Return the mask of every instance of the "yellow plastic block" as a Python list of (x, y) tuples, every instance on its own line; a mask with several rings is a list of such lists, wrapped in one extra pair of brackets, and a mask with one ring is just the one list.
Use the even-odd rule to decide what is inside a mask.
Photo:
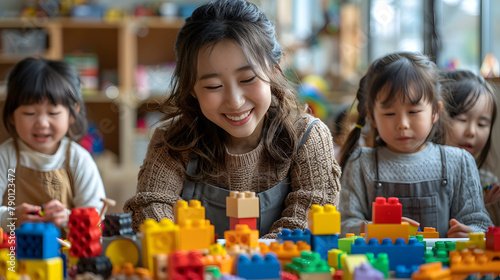
[(355, 268), (365, 262), (369, 262), (366, 256), (362, 254), (352, 254), (354, 255), (349, 255), (344, 258), (342, 258), (342, 271), (344, 272), (342, 280), (352, 280)]
[(226, 249), (230, 248), (234, 245), (243, 245), (252, 248), (258, 247), (258, 242), (259, 234), (258, 230), (250, 230), (248, 225), (236, 225), (235, 230), (224, 231), (224, 237), (226, 241)]
[(339, 263), (339, 255), (346, 255), (345, 252), (339, 249), (332, 249), (328, 251), (328, 265), (338, 270), (339, 269), (341, 268), (341, 263)]
[(128, 238), (121, 237), (117, 237), (116, 239), (110, 242), (105, 251), (104, 255), (108, 257), (113, 266), (120, 266), (127, 262), (132, 263), (135, 267), (139, 262), (141, 257), (140, 250), (134, 241)]
[(439, 238), (439, 232), (437, 232), (435, 228), (429, 227), (424, 227), (424, 231), (422, 232), (417, 232), (416, 235), (422, 235), (424, 239), (429, 238)]
[[(281, 267), (283, 268), (285, 264), (292, 262), (292, 257), (300, 257), (301, 251), (305, 250), (310, 251), (312, 247), (306, 243), (308, 242), (302, 241), (298, 241), (296, 245), (293, 241), (284, 241), (283, 245), (278, 242), (272, 242), (269, 247), (269, 251), (275, 253), (281, 262)], [(260, 252), (264, 255), (266, 253)]]
[(143, 233), (142, 244), (142, 256), (143, 266), (153, 272), (153, 255), (162, 254), (168, 254), (172, 252), (178, 247), (179, 237), (179, 227), (170, 220), (165, 218), (160, 221), (159, 223), (152, 219), (147, 219), (141, 226), (141, 232)]
[(213, 243), (215, 244), (210, 245), (209, 250), (209, 254), (212, 255), (223, 255), (227, 254), (226, 250), (224, 248), (221, 244), (217, 243)]
[(312, 234), (317, 235), (321, 235), (340, 234), (341, 230), (340, 223), (341, 217), (340, 212), (337, 211), (335, 206), (327, 204), (324, 207), (316, 204), (313, 204), (308, 214), (308, 227)]
[(405, 243), (408, 243), (409, 235), (409, 223), (405, 222), (400, 223), (402, 224), (367, 224), (367, 231), (365, 235), (365, 240), (369, 240), (376, 237), (381, 245), (383, 239), (387, 238), (391, 238), (393, 244), (397, 238), (401, 238), (405, 239)]
[(418, 228), (420, 226), (409, 224), (409, 235), (412, 236), (419, 235), (417, 234)]
[(11, 278), (12, 279), (16, 279), (19, 275), (17, 274), (18, 268), (18, 263), (15, 257), (15, 253), (11, 252), (9, 249), (0, 249), (0, 275), (4, 276), (7, 279)]
[(191, 250), (208, 249), (215, 242), (214, 235), (214, 226), (210, 224), (210, 220), (181, 220), (179, 223), (179, 238), (178, 249), (183, 250)]
[(20, 273), (30, 275), (31, 279), (44, 280), (63, 280), (63, 260), (59, 257), (53, 257), (55, 258), (43, 259), (28, 259), (20, 261)]
[(259, 198), (255, 194), (255, 192), (251, 192), (247, 191), (243, 192), (231, 191), (230, 196), (226, 197), (226, 216), (236, 218), (258, 218), (260, 214), (259, 209)]
[(168, 256), (165, 254), (159, 254), (153, 256), (153, 274), (155, 278), (155, 280), (162, 280), (167, 279), (168, 274), (167, 273)]
[(469, 251), (464, 251), (460, 252), (456, 251), (452, 251), (450, 254), (450, 267), (453, 278), (458, 277), (463, 278), (467, 277), (470, 273), (479, 273), (483, 275), (491, 273), (495, 277), (500, 276), (500, 268), (499, 261), (491, 261), (486, 254), (477, 252), (473, 254)]
[(227, 254), (223, 255), (208, 255), (204, 257), (203, 257), (202, 261), (205, 266), (212, 265), (218, 266), (220, 270), (221, 273), (234, 274), (235, 267), (234, 265), (235, 257), (228, 255), (230, 254)]
[(474, 248), (475, 249), (480, 249), (485, 250), (486, 248), (485, 234), (483, 233), (469, 233), (469, 241), (466, 242), (466, 247), (470, 249)]
[(174, 222), (177, 224), (182, 220), (194, 219), (205, 220), (205, 207), (201, 206), (201, 202), (197, 200), (190, 200), (188, 205), (187, 201), (183, 200), (179, 200), (174, 207)]
[(423, 264), (419, 266), (419, 270), (417, 271), (412, 274), (412, 279), (415, 280), (451, 280), (451, 270), (447, 268), (442, 268), (442, 263), (440, 262), (431, 262), (433, 263), (429, 263)]

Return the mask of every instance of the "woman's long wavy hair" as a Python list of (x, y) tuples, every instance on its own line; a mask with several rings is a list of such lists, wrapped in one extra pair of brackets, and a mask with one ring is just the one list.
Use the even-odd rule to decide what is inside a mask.
[(491, 137), (497, 113), (497, 104), (494, 87), (480, 76), (478, 76), (471, 72), (466, 70), (455, 70), (451, 71), (441, 71), (441, 82), (443, 89), (445, 104), (451, 118), (455, 118), (458, 114), (464, 114), (471, 110), (476, 104), (479, 98), (484, 95), (489, 100), (489, 104), (492, 108), (492, 119), (490, 125), (490, 132), (486, 143), (480, 154), (476, 158), (476, 163), (479, 169), (481, 168), (485, 161), (490, 151), (491, 145)]
[[(439, 104), (442, 100), (439, 81), (439, 77), (435, 63), (429, 60), (427, 56), (418, 53), (404, 52), (390, 54), (374, 61), (370, 66), (365, 76), (361, 79), (353, 106), (357, 103), (357, 110), (359, 113), (357, 121), (357, 127), (352, 130), (348, 136), (347, 140), (341, 150), (341, 155), (340, 164), (343, 169), (358, 144), (361, 132), (361, 127), (365, 126), (369, 113), (373, 120), (373, 111), (377, 97), (380, 93), (384, 93), (385, 99), (381, 101), (385, 106), (390, 104), (399, 98), (403, 100), (408, 99), (412, 104), (416, 104), (422, 99), (431, 103), (433, 110), (433, 114), (439, 112), (439, 119), (433, 126), (427, 138), (427, 141), (432, 141), (440, 144), (445, 142), (445, 131), (440, 127), (445, 127), (449, 120), (445, 110), (440, 110)], [(367, 139), (373, 142), (375, 147), (385, 145), (384, 141), (379, 137), (376, 129), (372, 127), (376, 131), (372, 135), (373, 139)]]
[(298, 104), (296, 92), (287, 80), (279, 64), (282, 54), (282, 50), (275, 37), (275, 27), (260, 8), (243, 0), (218, 0), (199, 6), (187, 20), (178, 34), (175, 46), (177, 63), (171, 84), (172, 93), (160, 107), (160, 111), (166, 115), (162, 120), (167, 120), (164, 142), (160, 145), (165, 145), (171, 156), (183, 166), (180, 153), (188, 151), (198, 156), (198, 166), (194, 176), (186, 174), (188, 179), (197, 182), (216, 177), (226, 170), (225, 144), (228, 140), (227, 133), (204, 116), (197, 100), (193, 96), (197, 73), (198, 54), (202, 48), (213, 46), (224, 40), (231, 40), (241, 47), (255, 74), (271, 86), (272, 101), (269, 109), (265, 116), (263, 131), (261, 137), (269, 157), (277, 163), (286, 161), (294, 156), (297, 146), (297, 132), (294, 127), (294, 121), (301, 109)]

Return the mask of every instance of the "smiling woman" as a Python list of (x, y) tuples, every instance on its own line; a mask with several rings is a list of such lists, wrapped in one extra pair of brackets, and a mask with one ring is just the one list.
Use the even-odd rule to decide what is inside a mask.
[(149, 146), (146, 158), (140, 171), (136, 195), (126, 203), (124, 210), (132, 213), (134, 230), (149, 217), (158, 220), (165, 218), (173, 219), (173, 207), (179, 199), (199, 199), (206, 210), (206, 216), (215, 226), (216, 233), (220, 236), (229, 228), (229, 220), (226, 216), (225, 200), (231, 191), (251, 191), (257, 194), (260, 204), (260, 217), (258, 227), (260, 234), (267, 238), (274, 238), (282, 228), (303, 229), (307, 226), (307, 213), (312, 204), (338, 204), (340, 169), (334, 158), (331, 133), (325, 124), (314, 118), (298, 105), (297, 94), (286, 78), (279, 64), (283, 52), (276, 40), (274, 26), (259, 7), (242, 0), (219, 0), (203, 5), (196, 9), (179, 32), (176, 43), (177, 63), (173, 79), (173, 92), (159, 110), (165, 114), (165, 125), (156, 131)]

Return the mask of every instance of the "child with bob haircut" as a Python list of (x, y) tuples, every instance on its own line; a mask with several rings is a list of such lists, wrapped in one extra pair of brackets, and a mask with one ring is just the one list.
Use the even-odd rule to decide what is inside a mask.
[[(443, 110), (436, 66), (426, 56), (416, 53), (401, 52), (387, 55), (373, 62), (362, 79), (356, 97), (357, 107), (359, 114), (356, 126), (349, 136), (343, 148), (340, 162), (343, 172), (341, 180), (342, 185), (340, 211), (342, 215), (342, 232), (358, 234), (365, 223), (372, 219), (372, 204), (376, 197), (397, 197), (403, 206), (403, 217), (412, 219), (420, 223), (420, 227), (434, 227), (439, 233), (440, 237), (467, 237), (469, 232), (484, 232), (491, 223), (482, 201), (479, 177), (473, 157), (463, 149), (432, 143), (445, 137), (444, 133), (438, 134), (446, 121), (446, 114)], [(375, 131), (374, 148), (357, 147), (360, 131), (367, 119)]]
[(303, 229), (307, 226), (307, 214), (312, 204), (338, 204), (340, 168), (334, 158), (332, 136), (327, 126), (304, 111), (297, 103), (297, 94), (289, 84), (279, 64), (283, 51), (276, 40), (274, 26), (258, 6), (242, 0), (212, 1), (197, 8), (179, 32), (175, 46), (177, 62), (172, 83), (173, 87), (172, 93), (162, 105), (160, 111), (165, 113), (165, 124), (156, 130), (149, 145), (147, 154), (138, 176), (137, 194), (125, 204), (124, 211), (132, 213), (133, 227), (136, 231), (146, 218), (158, 220), (165, 218), (173, 219), (173, 207), (178, 200), (200, 200), (206, 211), (206, 216), (215, 226), (216, 233), (220, 236), (229, 228), (229, 219), (226, 215), (225, 202), (231, 191), (254, 191), (260, 199), (260, 216), (257, 227), (265, 238), (275, 238), (282, 228)]
[(477, 167), (479, 171), (481, 186), (486, 188), (484, 192), (484, 200), (486, 208), (493, 222), (496, 226), (500, 226), (500, 189), (498, 178), (492, 173), (484, 168), (484, 164), (490, 152), (492, 140), (492, 131), (497, 115), (497, 105), (494, 88), (480, 76), (466, 70), (454, 70), (450, 71), (442, 71), (441, 74), (446, 107), (453, 122), (447, 131), (446, 145), (459, 147), (468, 151), (476, 160)]
[[(6, 101), (3, 110), (3, 123), (12, 137), (0, 145), (0, 169), (5, 173), (0, 178), (0, 214), (2, 229), (11, 231), (11, 221), (15, 220), (15, 227), (19, 226), (24, 222), (52, 222), (59, 227), (64, 226), (68, 219), (71, 207), (95, 207), (99, 210), (102, 206), (100, 198), (106, 198), (102, 181), (97, 168), (90, 154), (83, 148), (73, 141), (82, 137), (86, 131), (85, 107), (82, 98), (77, 71), (64, 62), (45, 59), (26, 58), (16, 64), (8, 76)], [(44, 215), (40, 215), (43, 206)]]

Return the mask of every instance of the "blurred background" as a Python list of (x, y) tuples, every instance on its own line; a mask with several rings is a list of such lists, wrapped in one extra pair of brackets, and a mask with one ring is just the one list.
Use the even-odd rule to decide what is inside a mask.
[[(175, 66), (175, 53), (173, 48), (178, 29), (195, 8), (206, 1), (198, 0), (169, 1), (157, 0), (40, 0), (36, 1), (2, 0), (0, 4), (0, 111), (5, 100), (5, 79), (13, 65), (26, 56), (40, 56), (67, 61), (76, 67), (80, 73), (91, 129), (79, 143), (93, 154), (102, 175), (108, 196), (116, 200), (119, 204), (109, 212), (121, 212), (123, 203), (135, 193), (137, 174), (144, 158), (152, 131), (161, 116), (152, 110), (168, 94), (170, 77)], [(296, 84), (302, 101), (308, 103), (315, 115), (323, 120), (331, 129), (337, 146), (341, 146), (347, 130), (341, 128), (353, 126), (355, 113), (350, 108), (360, 79), (373, 60), (390, 52), (399, 51), (416, 51), (429, 55), (442, 69), (467, 69), (483, 76), (496, 85), (500, 84), (498, 58), (500, 54), (500, 1), (487, 0), (256, 0), (250, 1), (262, 7), (276, 24), (278, 39), (286, 52), (282, 63), (290, 80)], [(498, 120), (494, 131), (493, 150), (488, 163), (491, 170), (499, 176), (500, 129)], [(6, 140), (9, 136), (2, 125), (0, 129), (0, 141)]]

